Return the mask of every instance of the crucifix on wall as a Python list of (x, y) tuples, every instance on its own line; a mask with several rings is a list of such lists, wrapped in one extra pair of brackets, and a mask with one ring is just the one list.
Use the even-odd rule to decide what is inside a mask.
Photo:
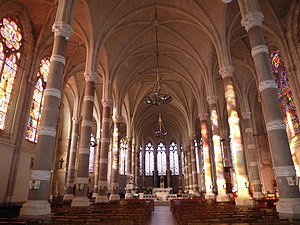
[(62, 157), (59, 161), (60, 163), (60, 167), (58, 168), (62, 169), (63, 167), (64, 159)]

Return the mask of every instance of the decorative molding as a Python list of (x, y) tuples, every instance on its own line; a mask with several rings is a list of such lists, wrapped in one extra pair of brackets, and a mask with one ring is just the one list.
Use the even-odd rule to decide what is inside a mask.
[(261, 92), (266, 89), (273, 88), (277, 90), (277, 85), (275, 81), (273, 80), (266, 80), (259, 83), (259, 91)]
[(87, 96), (84, 96), (84, 101), (89, 101), (94, 102), (95, 100), (94, 96), (89, 95), (85, 95)]
[(270, 121), (266, 123), (266, 127), (267, 131), (278, 130), (285, 130), (286, 128), (286, 126), (283, 120), (281, 119), (277, 120)]
[(243, 119), (250, 119), (251, 117), (251, 112), (249, 111), (245, 111), (241, 113)]
[(198, 116), (200, 120), (201, 121), (210, 119), (209, 118), (209, 114), (207, 113), (199, 113)]
[(79, 154), (83, 154), (88, 155), (90, 154), (90, 148), (79, 148)]
[(52, 27), (52, 31), (53, 31), (55, 36), (62, 36), (66, 38), (66, 39), (70, 39), (72, 35), (73, 31), (71, 25), (63, 22), (64, 21), (58, 21), (54, 23)]
[(33, 170), (31, 171), (31, 175), (30, 179), (33, 180), (42, 180), (49, 181), (51, 177), (51, 173), (50, 171), (40, 170)]
[(44, 135), (55, 137), (56, 135), (56, 129), (52, 127), (42, 126), (41, 126), (38, 131), (38, 134), (39, 136)]
[(64, 66), (66, 64), (66, 60), (64, 56), (56, 54), (52, 54), (54, 55), (51, 55), (50, 60), (50, 62), (54, 62), (53, 61), (62, 63)]
[(210, 105), (213, 104), (217, 104), (218, 100), (218, 96), (216, 95), (211, 95), (213, 96), (209, 96), (208, 95), (207, 100)]
[(266, 45), (258, 45), (254, 47), (253, 47), (251, 51), (252, 58), (254, 58), (255, 55), (261, 53), (267, 53), (268, 55), (268, 49)]
[(242, 26), (243, 26), (248, 33), (249, 29), (255, 26), (259, 26), (262, 27), (262, 23), (264, 19), (264, 18), (263, 14), (259, 11), (253, 11), (248, 13), (244, 16), (243, 17), (241, 21)]
[(85, 71), (84, 76), (86, 82), (91, 82), (95, 83), (97, 81), (98, 75), (96, 72), (86, 72)]
[(279, 167), (274, 167), (274, 172), (276, 177), (292, 177), (296, 176), (296, 172), (294, 166), (277, 166)]
[(88, 177), (77, 177), (76, 179), (76, 183), (79, 184), (88, 184)]
[(112, 106), (112, 100), (107, 98), (106, 99), (102, 99), (102, 103), (103, 107), (111, 108)]
[(221, 67), (219, 70), (219, 74), (221, 75), (222, 79), (228, 78), (229, 77), (233, 77), (234, 69), (234, 67), (230, 66), (223, 66), (225, 67)]
[(93, 127), (93, 121), (85, 120), (84, 119), (81, 123), (81, 126)]
[(59, 99), (61, 99), (61, 91), (59, 89), (53, 88), (46, 88), (44, 91), (44, 96), (51, 96), (55, 97)]

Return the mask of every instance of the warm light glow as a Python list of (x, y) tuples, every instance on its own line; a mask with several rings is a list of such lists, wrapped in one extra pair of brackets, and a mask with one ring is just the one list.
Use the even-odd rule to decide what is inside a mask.
[(214, 152), (215, 156), (216, 171), (217, 179), (217, 183), (218, 193), (226, 193), (226, 190), (223, 188), (226, 183), (224, 177), (224, 172), (222, 156), (220, 140), (220, 136), (218, 135), (213, 135)]
[(208, 133), (207, 129), (206, 124), (202, 123), (201, 127), (202, 141), (202, 146), (204, 162), (204, 168), (205, 180), (205, 184), (206, 192), (211, 192), (212, 190), (212, 181), (211, 168), (209, 151), (208, 138)]

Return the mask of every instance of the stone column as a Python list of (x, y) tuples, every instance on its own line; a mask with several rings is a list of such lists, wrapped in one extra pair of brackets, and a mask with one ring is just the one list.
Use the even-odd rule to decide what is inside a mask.
[[(182, 160), (185, 160), (183, 159), (182, 158), (182, 149), (180, 144), (177, 144), (178, 159), (179, 167), (179, 176), (178, 174), (179, 180), (179, 191), (182, 191), (183, 185), (183, 174), (182, 172), (184, 168), (182, 168)], [(178, 141), (177, 143), (179, 143)]]
[(188, 179), (188, 187), (189, 193), (193, 194), (193, 181), (192, 170), (191, 155), (191, 147), (188, 142), (186, 147), (187, 151), (187, 163)]
[(157, 161), (157, 143), (155, 143), (154, 145), (153, 143), (154, 153), (154, 166), (153, 179), (154, 183), (153, 187), (156, 188), (157, 188), (158, 176)]
[(79, 134), (79, 120), (77, 117), (73, 117), (72, 120), (72, 131), (71, 138), (70, 151), (68, 165), (68, 169), (66, 187), (65, 194), (63, 198), (64, 203), (65, 202), (69, 202), (72, 201), (74, 197), (73, 193), (73, 189), (75, 182), (75, 178), (76, 170), (75, 165), (76, 161), (77, 145), (78, 138)]
[(220, 139), (219, 122), (217, 106), (217, 98), (219, 98), (215, 95), (213, 95), (206, 98), (209, 104), (211, 117), (212, 127), (212, 134), (214, 153), (214, 157), (216, 172), (216, 179), (218, 194), (216, 200), (218, 202), (225, 202), (230, 201), (229, 197), (226, 193), (226, 183), (224, 173), (223, 161), (222, 156)]
[(136, 193), (135, 192), (135, 188), (136, 182), (135, 184), (136, 172), (135, 174), (136, 170), (135, 171), (136, 167), (136, 147), (135, 140), (133, 137), (132, 145), (132, 149), (131, 162), (131, 166), (132, 182), (132, 194)]
[(107, 178), (108, 166), (108, 154), (110, 142), (110, 131), (111, 115), (111, 111), (112, 103), (110, 99), (103, 99), (102, 102), (103, 107), (102, 124), (101, 145), (100, 157), (99, 164), (100, 162), (99, 169), (99, 175), (98, 190), (98, 194), (95, 201), (96, 203), (107, 202), (108, 202), (107, 194), (108, 188)]
[(200, 196), (198, 185), (198, 176), (197, 171), (195, 149), (194, 138), (190, 138), (190, 146), (191, 164), (190, 169), (191, 167), (192, 181), (192, 191), (193, 195), (198, 196)]
[(98, 188), (99, 172), (99, 168), (100, 146), (100, 139), (98, 136), (96, 139), (96, 145), (94, 159), (94, 181), (93, 192), (93, 196), (91, 197), (96, 197), (98, 192)]
[(226, 103), (228, 116), (228, 122), (230, 131), (230, 135), (232, 146), (232, 154), (235, 172), (238, 183), (237, 182), (238, 192), (238, 196), (235, 200), (237, 206), (249, 205), (253, 205), (253, 201), (251, 195), (250, 197), (248, 188), (249, 182), (247, 173), (245, 157), (242, 142), (240, 127), (239, 117), (237, 112), (233, 79), (232, 77), (235, 69), (231, 66), (225, 66), (220, 68), (219, 72), (223, 79), (225, 94)]
[(186, 191), (190, 190), (189, 189), (189, 177), (188, 162), (188, 156), (187, 151), (188, 153), (186, 146), (183, 147), (184, 159), (184, 186)]
[(251, 112), (247, 111), (246, 111), (242, 113), (243, 120), (244, 118), (245, 128), (244, 134), (245, 136), (245, 144), (248, 151), (249, 157), (249, 164), (250, 168), (249, 175), (250, 181), (253, 186), (253, 198), (260, 199), (264, 197), (264, 195), (262, 192), (261, 185), (262, 187), (261, 181), (259, 176), (258, 159), (257, 150), (254, 142), (253, 133), (252, 123), (251, 116)]
[(57, 124), (59, 113), (59, 107), (61, 98), (62, 82), (64, 68), (66, 61), (65, 57), (67, 45), (72, 33), (72, 29), (70, 25), (73, 18), (74, 9), (76, 5), (76, 0), (71, 0), (67, 1), (59, 1), (57, 9), (56, 20), (52, 28), (54, 35), (54, 43), (50, 60), (51, 63), (48, 77), (47, 86), (44, 92), (44, 103), (43, 112), (39, 129), (39, 137), (36, 147), (34, 163), (30, 178), (30, 187), (28, 201), (24, 203), (20, 211), (20, 217), (32, 217), (36, 218), (41, 217), (51, 217), (51, 210), (49, 202), (48, 203), (50, 185), (51, 173), (53, 166), (53, 157), (55, 150)]
[(284, 122), (280, 110), (278, 98), (277, 85), (274, 80), (270, 64), (268, 49), (265, 43), (264, 36), (262, 29), (263, 14), (260, 11), (258, 1), (252, 0), (238, 0), (242, 17), (242, 26), (247, 30), (251, 48), (252, 48), (251, 53), (253, 58), (257, 76), (264, 118), (266, 123), (266, 127), (273, 163), (276, 180), (280, 198), (276, 205), (277, 211), (282, 219), (283, 218), (300, 217), (300, 196), (299, 189), (295, 181), (296, 172), (294, 167)]
[(166, 157), (167, 169), (166, 173), (167, 177), (167, 187), (170, 188), (171, 188), (171, 177), (170, 162), (170, 152), (169, 148), (170, 148), (170, 144), (167, 145), (167, 142), (166, 145), (167, 146), (169, 146), (166, 150)]
[(208, 122), (207, 123), (209, 114), (207, 113), (202, 113), (200, 114), (199, 114), (202, 143), (203, 154), (204, 160), (204, 166), (205, 188), (205, 199), (215, 199), (215, 195), (212, 188), (213, 186), (212, 175), (210, 159), (210, 153), (209, 142), (210, 138)]
[(76, 195), (72, 202), (71, 206), (89, 206), (89, 200), (87, 196), (88, 189), (89, 171), (89, 163), (90, 145), (91, 135), (93, 124), (93, 111), (94, 103), (95, 83), (97, 79), (97, 72), (86, 72), (84, 76), (86, 81), (85, 86), (85, 92), (83, 105), (82, 110), (81, 134), (80, 137), (79, 147), (78, 166), (76, 182)]
[(141, 179), (139, 178), (141, 178), (140, 171), (140, 145), (138, 144), (136, 144), (136, 149), (135, 160), (136, 164), (135, 169), (135, 188), (134, 186), (135, 190), (135, 193), (138, 193), (140, 189), (140, 183)]
[(126, 191), (125, 198), (128, 199), (133, 198), (132, 191), (133, 180), (132, 169), (131, 162), (132, 164), (132, 137), (128, 136), (127, 139), (128, 146), (127, 161), (127, 168), (126, 185)]
[(118, 201), (120, 200), (119, 189), (119, 162), (120, 142), (120, 126), (122, 118), (119, 116), (115, 116), (114, 121), (113, 143), (112, 150), (112, 161), (111, 180), (111, 194), (109, 198), (110, 201)]

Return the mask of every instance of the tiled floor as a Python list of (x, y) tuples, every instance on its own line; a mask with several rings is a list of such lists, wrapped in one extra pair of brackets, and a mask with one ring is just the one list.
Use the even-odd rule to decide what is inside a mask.
[(155, 206), (154, 211), (153, 210), (152, 216), (151, 225), (175, 225), (175, 223), (171, 212), (169, 206)]

